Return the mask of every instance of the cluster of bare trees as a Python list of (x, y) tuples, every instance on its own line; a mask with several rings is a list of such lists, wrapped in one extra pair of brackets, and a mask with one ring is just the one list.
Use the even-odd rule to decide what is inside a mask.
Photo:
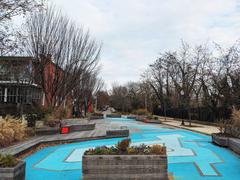
[(148, 109), (150, 111), (152, 110), (152, 106), (154, 99), (152, 99), (151, 90), (149, 84), (148, 84), (144, 82), (130, 82), (125, 85), (120, 85), (114, 84), (112, 87), (110, 94), (110, 105), (116, 109), (117, 110), (123, 112), (131, 112), (137, 109), (144, 108)]
[(183, 41), (181, 47), (175, 51), (169, 51), (161, 53), (157, 59), (153, 62), (141, 76), (141, 81), (136, 83), (129, 83), (123, 86), (113, 86), (110, 96), (112, 106), (121, 111), (131, 111), (138, 108), (145, 108), (152, 112), (167, 116), (171, 116), (181, 118), (188, 118), (190, 123), (192, 118), (207, 121), (216, 121), (222, 118), (228, 118), (233, 107), (240, 108), (240, 45), (238, 41), (229, 48), (223, 48), (216, 44), (205, 44), (193, 47)]
[[(214, 48), (210, 48), (206, 45), (203, 45), (192, 47), (183, 42), (181, 47), (178, 51), (172, 52), (163, 52), (160, 56), (154, 63), (150, 65), (148, 69), (143, 76), (144, 81), (148, 83), (152, 87), (154, 94), (157, 99), (161, 109), (164, 114), (171, 108), (180, 109), (180, 111), (185, 112), (190, 120), (193, 115), (196, 118), (201, 119), (201, 114), (196, 114), (196, 109), (205, 108), (212, 117), (211, 121), (226, 116), (232, 107), (239, 107), (240, 89), (239, 90), (240, 82), (240, 75), (239, 77), (240, 69), (240, 47), (238, 42), (229, 48), (225, 49), (222, 48), (218, 45), (214, 44)], [(219, 112), (219, 108), (222, 108), (224, 112)], [(205, 117), (205, 120), (210, 120), (210, 117)]]

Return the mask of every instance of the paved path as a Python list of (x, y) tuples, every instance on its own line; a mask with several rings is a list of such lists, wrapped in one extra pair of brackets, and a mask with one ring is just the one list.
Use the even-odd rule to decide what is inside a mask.
[[(110, 123), (105, 120), (90, 120), (92, 121), (83, 120), (83, 123), (89, 123), (87, 122), (96, 123), (95, 129), (90, 131), (85, 131), (75, 132), (68, 134), (64, 135), (60, 134), (52, 135), (40, 136), (36, 136), (32, 138), (22, 142), (20, 142), (12, 146), (0, 149), (0, 153), (6, 154), (10, 154), (14, 155), (18, 154), (23, 151), (28, 149), (35, 145), (38, 145), (39, 143), (46, 142), (67, 141), (71, 142), (84, 140), (98, 138), (106, 138), (106, 130), (113, 129), (118, 129), (121, 125), (120, 123), (116, 123), (112, 122)], [(166, 122), (164, 121), (164, 117), (161, 117), (163, 124), (170, 126), (175, 126), (173, 127), (181, 128), (210, 135), (214, 133), (220, 132), (216, 126), (205, 125), (196, 123), (192, 123), (193, 127), (183, 126), (179, 125), (182, 123), (179, 121), (175, 120), (171, 118), (167, 118)], [(185, 123), (188, 124), (188, 122)]]
[[(210, 135), (213, 133), (218, 133), (219, 131), (218, 127), (212, 125), (208, 125), (196, 123), (191, 122), (192, 126), (193, 127), (185, 126), (181, 126), (181, 121), (177, 120), (172, 119), (174, 118), (169, 118), (165, 119), (167, 120), (166, 122), (164, 117), (160, 117), (160, 118), (162, 121), (162, 123), (168, 125), (173, 126), (175, 127), (189, 130), (202, 133)], [(185, 124), (187, 125), (190, 123), (187, 121), (185, 121)]]
[(25, 141), (20, 142), (14, 145), (4, 148), (0, 148), (0, 153), (6, 154), (10, 154), (15, 155), (19, 154), (23, 151), (27, 150), (33, 146), (40, 144), (38, 143), (47, 142), (67, 141), (71, 142), (84, 140), (98, 138), (107, 138), (106, 135), (106, 130), (111, 129), (116, 129), (120, 127), (120, 124), (114, 123), (108, 123), (104, 120), (92, 120), (90, 121), (82, 120), (82, 123), (88, 123), (88, 122), (92, 123), (96, 123), (95, 128), (94, 130), (86, 131), (75, 132), (67, 134), (62, 135), (62, 134), (51, 135), (39, 136), (32, 137), (32, 138)]

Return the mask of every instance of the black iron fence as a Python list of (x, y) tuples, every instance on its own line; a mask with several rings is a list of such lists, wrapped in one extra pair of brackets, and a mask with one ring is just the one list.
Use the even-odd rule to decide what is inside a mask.
[[(215, 122), (219, 120), (220, 119), (229, 119), (231, 116), (232, 109), (224, 107), (218, 107), (213, 110), (210, 109), (206, 107), (202, 107), (198, 108), (191, 108), (189, 113), (187, 109), (177, 108), (170, 108), (166, 110), (166, 116), (169, 117), (177, 118), (182, 119), (189, 119), (189, 114), (190, 114), (192, 120), (206, 121), (211, 122)], [(155, 115), (164, 116), (165, 114), (164, 109), (154, 108), (153, 112)]]

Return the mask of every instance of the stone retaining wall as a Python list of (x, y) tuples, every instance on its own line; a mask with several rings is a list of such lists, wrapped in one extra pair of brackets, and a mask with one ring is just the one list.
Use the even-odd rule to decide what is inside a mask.
[(90, 123), (92, 124), (83, 124), (69, 125), (69, 128), (70, 132), (83, 131), (94, 130), (95, 128), (95, 123)]
[(48, 127), (44, 126), (46, 127), (36, 128), (36, 135), (50, 135), (59, 134), (60, 130), (59, 127)]
[(220, 146), (224, 147), (228, 147), (229, 142), (229, 138), (227, 137), (221, 136), (217, 134), (212, 134), (212, 142)]
[[(95, 123), (90, 123), (86, 124), (76, 124), (66, 125), (63, 127), (69, 127), (69, 132), (72, 133), (70, 132), (83, 131), (94, 130), (95, 128)], [(58, 127), (43, 127), (41, 128), (37, 128), (36, 131), (36, 135), (50, 135), (59, 134), (60, 132), (60, 128)]]
[(0, 180), (24, 180), (25, 178), (25, 167), (26, 165), (24, 161), (19, 161), (19, 162), (15, 167), (11, 168), (0, 168)]
[(212, 137), (212, 141), (213, 143), (218, 145), (221, 146), (226, 147), (230, 149), (238, 154), (240, 154), (240, 139), (238, 138), (227, 137), (221, 136), (217, 134), (213, 134)]
[(120, 118), (123, 117), (119, 114), (107, 114), (106, 117), (111, 118)]
[(239, 154), (240, 154), (240, 139), (234, 138), (230, 138), (229, 141), (229, 148), (235, 152)]
[(129, 129), (121, 129), (117, 130), (108, 130), (106, 131), (106, 135), (109, 137), (128, 137), (129, 135)]
[(90, 116), (89, 119), (92, 120), (104, 119), (104, 116)]
[(167, 156), (163, 155), (84, 155), (83, 158), (82, 164), (83, 180), (124, 180), (128, 179), (136, 180), (134, 179), (143, 180), (168, 180), (167, 165)]

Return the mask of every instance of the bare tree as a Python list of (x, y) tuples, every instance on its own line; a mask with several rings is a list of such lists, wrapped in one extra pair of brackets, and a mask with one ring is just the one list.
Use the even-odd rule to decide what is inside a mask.
[(29, 12), (43, 7), (46, 1), (42, 0), (1, 0), (0, 3), (0, 10), (1, 8), (0, 15), (0, 54), (1, 56), (18, 53), (20, 48), (19, 45), (18, 38), (22, 35), (20, 31), (15, 31), (12, 29), (16, 29), (17, 28), (13, 28), (12, 19), (16, 16), (26, 15)]
[(95, 40), (91, 38), (89, 32), (84, 32), (82, 28), (77, 27), (74, 23), (53, 8), (51, 7), (35, 13), (28, 19), (27, 24), (28, 39), (25, 45), (29, 53), (34, 57), (35, 71), (35, 75), (37, 75), (37, 81), (43, 89), (47, 102), (52, 108), (59, 107), (66, 99), (66, 97), (70, 96), (73, 90), (78, 87), (81, 77), (83, 77), (83, 73), (93, 71), (97, 65), (100, 53), (101, 47), (97, 44)]
[(96, 71), (89, 71), (85, 72), (79, 80), (80, 80), (73, 92), (75, 99), (75, 105), (77, 113), (77, 116), (79, 116), (79, 110), (83, 108), (84, 112), (84, 116), (86, 116), (89, 105), (92, 105), (93, 103), (94, 98), (96, 98), (97, 93), (103, 88), (104, 84), (103, 80), (100, 78), (98, 78), (98, 75), (99, 69), (94, 70)]

